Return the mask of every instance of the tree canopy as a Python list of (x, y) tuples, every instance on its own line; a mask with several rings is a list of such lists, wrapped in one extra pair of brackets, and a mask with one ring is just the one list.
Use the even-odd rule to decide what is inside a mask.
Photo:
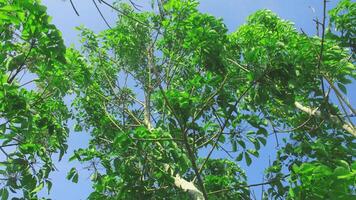
[[(356, 114), (354, 106), (348, 101), (346, 86), (356, 79), (355, 52), (356, 3), (349, 0), (341, 0), (335, 8), (327, 11), (324, 4), (324, 18), (316, 23), (321, 33), (313, 37), (297, 30), (292, 22), (282, 19), (270, 10), (260, 10), (250, 15), (245, 23), (233, 32), (229, 32), (222, 19), (200, 12), (197, 0), (152, 0), (152, 10), (142, 11), (137, 9), (135, 2), (124, 3), (119, 1), (112, 5), (103, 0), (92, 0), (96, 6), (100, 3), (118, 12), (117, 22), (106, 30), (96, 33), (83, 26), (79, 27), (81, 48), (65, 47), (60, 31), (52, 24), (44, 6), (37, 0), (0, 0), (0, 154), (0, 195), (2, 199), (48, 199), (38, 194), (45, 188), (50, 192), (52, 185), (50, 175), (55, 169), (55, 160), (60, 160), (67, 150), (68, 120), (76, 120), (75, 130), (85, 132), (91, 136), (88, 148), (76, 150), (70, 159), (90, 164), (93, 192), (87, 195), (89, 199), (252, 199), (251, 188), (264, 185), (263, 199), (355, 199), (356, 165), (354, 160), (356, 129), (353, 118)], [(259, 158), (262, 146), (266, 145), (268, 139), (283, 133), (283, 139), (274, 161), (265, 171), (265, 183), (248, 184), (245, 170), (240, 164), (252, 165), (252, 157)], [(73, 167), (68, 173), (67, 178), (78, 183), (79, 172)], [(227, 153), (223, 158), (211, 158), (212, 153), (218, 151)], [(70, 1), (78, 15), (75, 5)]]

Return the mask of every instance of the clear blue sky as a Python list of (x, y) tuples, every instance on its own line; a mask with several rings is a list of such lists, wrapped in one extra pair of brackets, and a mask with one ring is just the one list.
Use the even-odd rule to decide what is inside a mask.
[[(302, 28), (307, 34), (315, 35), (315, 25), (312, 18), (318, 17), (321, 20), (322, 6), (322, 0), (217, 0), (202, 0), (200, 7), (201, 11), (223, 18), (230, 31), (235, 31), (240, 25), (244, 23), (246, 18), (255, 11), (261, 9), (269, 9), (275, 12), (282, 18), (293, 21), (298, 29)], [(85, 199), (91, 191), (90, 174), (83, 165), (76, 163), (68, 163), (66, 160), (73, 150), (82, 147), (86, 147), (89, 137), (87, 133), (71, 133), (68, 140), (69, 146), (68, 154), (61, 162), (57, 164), (58, 171), (52, 174), (53, 186), (52, 191), (49, 197), (55, 200), (63, 200), (61, 199), (76, 200)], [(74, 44), (78, 46), (78, 32), (73, 28), (82, 24), (96, 32), (103, 30), (107, 28), (92, 2), (88, 0), (73, 0), (81, 16), (77, 17), (71, 7), (69, 0), (65, 1), (61, 0), (42, 0), (44, 4), (48, 7), (48, 12), (53, 18), (53, 22), (62, 32), (66, 45)], [(261, 149), (260, 158), (254, 160), (253, 164), (248, 169), (244, 163), (240, 165), (246, 168), (249, 179), (249, 183), (256, 183), (261, 182), (264, 168), (268, 166), (268, 161), (270, 157), (273, 161), (276, 144), (274, 138), (271, 138), (267, 146)], [(79, 184), (73, 184), (65, 179), (66, 174), (72, 166), (78, 167), (80, 174)], [(105, 6), (99, 4), (105, 16), (111, 25), (115, 23), (116, 13)], [(351, 103), (355, 104), (356, 100), (356, 87), (353, 83), (349, 88), (349, 95)], [(136, 0), (137, 3), (147, 7), (147, 0)], [(335, 6), (338, 1), (332, 0), (328, 4), (328, 8)], [(225, 156), (224, 154), (217, 153), (212, 156), (217, 157)], [(259, 193), (257, 190), (256, 194), (259, 199)], [(107, 2), (114, 2), (111, 0), (107, 0)]]

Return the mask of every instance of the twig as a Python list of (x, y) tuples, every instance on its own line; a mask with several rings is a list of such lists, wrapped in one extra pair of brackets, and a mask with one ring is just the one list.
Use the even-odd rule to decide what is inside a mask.
[(353, 122), (352, 121), (348, 115), (348, 113), (341, 99), (337, 94), (336, 96), (337, 98), (343, 111), (344, 111), (346, 117), (351, 125), (354, 126)]
[(24, 65), (25, 65), (28, 58), (29, 57), (35, 43), (33, 40), (30, 45), (30, 48), (24, 59), (24, 60), (21, 65), (17, 68), (15, 74), (11, 76), (11, 79), (9, 75), (9, 79), (7, 81), (9, 84), (12, 83), (15, 78), (22, 69)]
[(31, 80), (27, 82), (26, 82), (19, 86), (20, 87), (22, 87), (26, 85), (39, 80), (40, 79), (35, 79)]
[(324, 77), (327, 81), (332, 89), (335, 91), (336, 95), (340, 97), (340, 98), (348, 107), (352, 112), (352, 113), (356, 115), (356, 111), (341, 93), (334, 85), (330, 79), (328, 77), (324, 76)]
[(226, 192), (232, 190), (244, 188), (248, 188), (252, 187), (261, 186), (273, 183), (274, 182), (282, 180), (288, 177), (289, 176), (291, 175), (289, 174), (287, 175), (286, 175), (281, 178), (276, 178), (272, 179), (269, 181), (264, 182), (260, 183), (247, 185), (245, 186), (241, 186), (229, 188), (227, 188), (215, 191), (208, 193), (209, 195), (214, 194), (220, 193), (222, 192)]
[[(173, 138), (138, 138), (130, 136), (130, 139), (138, 141), (154, 142), (165, 141), (172, 141), (183, 142), (183, 139)], [(100, 139), (107, 142), (107, 143), (112, 144), (113, 144), (113, 141), (103, 138), (99, 137), (99, 139)]]
[(268, 119), (268, 120), (270, 123), (272, 127), (272, 128), (275, 138), (277, 146), (278, 149), (279, 146), (279, 142), (277, 134), (276, 129), (274, 125), (271, 121), (271, 120)]
[[(204, 161), (202, 165), (199, 170), (199, 174), (202, 171), (205, 165), (209, 159), (212, 153), (216, 147), (219, 141), (219, 139), (223, 133), (224, 130), (226, 126), (229, 119), (226, 119), (224, 122), (223, 127), (221, 127), (220, 131), (217, 136), (217, 138), (212, 148), (209, 152), (207, 157)], [(254, 81), (250, 84), (250, 85), (240, 96), (235, 103), (234, 107), (236, 107), (238, 103), (242, 100), (246, 93), (254, 86), (257, 81), (258, 80)], [(233, 110), (232, 108), (227, 116), (230, 116), (233, 112), (234, 108)]]
[[(325, 35), (325, 31), (326, 15), (326, 0), (324, 0), (323, 3), (323, 20), (321, 25), (322, 27), (322, 33), (321, 38), (322, 36), (321, 43), (320, 52), (318, 62), (317, 68), (319, 71), (320, 72), (321, 63), (322, 63), (324, 47)], [(325, 89), (324, 84), (323, 77), (320, 75), (321, 84), (324, 97), (324, 98), (326, 97), (325, 93)]]
[[(310, 115), (308, 119), (296, 127), (291, 129), (285, 130), (276, 129), (276, 132), (283, 133), (292, 132), (301, 128), (305, 126), (312, 118), (311, 116), (313, 115)], [(272, 124), (271, 120), (270, 123)]]
[(105, 18), (103, 14), (99, 8), (96, 2), (94, 1), (96, 0), (92, 0), (95, 6), (101, 17), (107, 26), (111, 29), (112, 29), (112, 28), (108, 22)]
[(73, 4), (72, 0), (70, 0), (71, 5), (77, 16), (80, 16), (75, 6), (74, 7), (74, 2)]
[(11, 144), (8, 144), (0, 146), (1, 148), (5, 147), (9, 147), (19, 145), (19, 143), (15, 143)]
[(137, 4), (131, 0), (129, 0), (130, 3), (136, 10), (141, 11), (141, 10), (142, 9), (138, 8), (143, 6)]
[(107, 111), (105, 103), (103, 105), (103, 110), (104, 110), (106, 115), (109, 119), (115, 126), (116, 127), (121, 131), (124, 132), (122, 128), (120, 128), (122, 127), (118, 125), (110, 115), (111, 114), (107, 112), (109, 111)]
[(7, 152), (1, 147), (0, 148), (0, 149), (7, 158), (9, 158), (9, 156)]
[(143, 22), (136, 18), (131, 16), (127, 13), (117, 8), (103, 0), (99, 0), (106, 5), (119, 13), (124, 16), (127, 17), (127, 18), (137, 22), (146, 27), (158, 30), (159, 32), (159, 30), (155, 28), (144, 22)]
[(249, 70), (240, 64), (233, 60), (229, 58), (226, 59), (229, 61), (240, 68), (246, 72), (250, 72), (250, 70)]
[(230, 153), (230, 152), (225, 149), (222, 145), (218, 144), (219, 148), (221, 148), (232, 160), (233, 158), (233, 157)]
[(204, 103), (199, 111), (193, 116), (192, 123), (196, 122), (195, 121), (200, 115), (204, 110), (205, 108), (210, 102), (221, 90), (225, 84), (229, 75), (228, 73), (224, 78), (224, 79), (217, 90), (216, 91), (216, 92), (211, 95)]

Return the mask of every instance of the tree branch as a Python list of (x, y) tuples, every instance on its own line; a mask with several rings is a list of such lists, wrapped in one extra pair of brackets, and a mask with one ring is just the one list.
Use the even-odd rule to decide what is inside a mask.
[[(342, 122), (337, 116), (333, 115), (330, 114), (329, 116), (331, 120), (330, 120), (331, 122), (336, 124), (342, 126), (343, 129), (352, 134), (352, 135), (356, 137), (356, 128), (351, 125), (352, 124)], [(321, 113), (321, 112), (316, 109), (313, 110), (313, 109), (302, 105), (301, 103), (297, 102), (295, 102), (295, 106), (300, 110), (310, 115), (315, 116), (320, 118), (324, 118)]]
[(95, 6), (101, 17), (105, 23), (108, 27), (109, 29), (113, 29), (112, 28), (108, 22), (99, 8), (96, 2), (94, 1), (96, 0), (92, 0)]
[(185, 179), (181, 178), (179, 174), (173, 175), (173, 171), (170, 167), (169, 165), (165, 164), (165, 171), (170, 174), (173, 179), (174, 179), (174, 185), (179, 188), (186, 192), (187, 192), (196, 200), (204, 200), (204, 196), (202, 192), (195, 186), (193, 182), (186, 181)]
[(342, 94), (338, 89), (339, 88), (336, 88), (332, 82), (328, 77), (324, 76), (324, 77), (327, 81), (332, 89), (334, 90), (336, 94), (348, 107), (350, 109), (352, 113), (356, 115), (356, 111), (351, 105), (348, 101)]
[(288, 177), (289, 176), (291, 175), (289, 174), (287, 175), (286, 175), (281, 178), (276, 178), (272, 179), (269, 181), (264, 182), (260, 183), (247, 185), (245, 186), (241, 186), (229, 188), (227, 188), (215, 191), (209, 193), (209, 195), (213, 194), (222, 193), (220, 192), (225, 192), (237, 189), (246, 188), (254, 187), (259, 186), (271, 184), (271, 183), (282, 180)]
[(74, 2), (73, 4), (72, 0), (70, 0), (71, 5), (77, 16), (80, 16), (75, 6), (74, 7)]
[[(199, 174), (202, 171), (205, 165), (209, 159), (212, 153), (215, 149), (219, 141), (219, 139), (223, 133), (223, 132), (227, 125), (227, 123), (229, 119), (226, 119), (217, 136), (217, 138), (212, 148), (209, 152), (207, 157), (204, 161), (202, 165), (199, 170)], [(234, 105), (234, 107), (236, 107), (238, 103), (242, 100), (246, 93), (254, 86), (257, 81), (253, 81), (248, 88), (244, 91), (243, 92), (237, 100)], [(234, 109), (231, 109), (228, 115), (229, 117), (232, 114)]]

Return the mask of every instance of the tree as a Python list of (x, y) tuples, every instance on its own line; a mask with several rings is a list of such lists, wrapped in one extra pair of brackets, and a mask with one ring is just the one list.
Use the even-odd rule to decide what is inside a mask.
[[(0, 0), (0, 39), (1, 43), (0, 52), (0, 118), (1, 162), (0, 169), (1, 185), (0, 196), (4, 199), (8, 199), (9, 191), (13, 193), (23, 191), (22, 197), (28, 199), (37, 199), (37, 194), (46, 184), (49, 191), (52, 184), (48, 174), (55, 169), (51, 158), (54, 153), (59, 152), (59, 160), (67, 150), (66, 140), (68, 133), (66, 121), (70, 116), (68, 109), (64, 103), (63, 98), (67, 93), (70, 87), (69, 80), (65, 70), (65, 47), (60, 33), (53, 24), (50, 24), (50, 18), (46, 13), (46, 8), (37, 0), (28, 0), (24, 1), (14, 0)], [(16, 194), (10, 195), (15, 198)]]
[[(55, 170), (50, 156), (59, 149), (60, 157), (65, 153), (67, 132), (66, 121), (71, 117), (77, 121), (76, 131), (83, 130), (91, 134), (90, 146), (85, 149), (78, 149), (70, 159), (90, 163), (94, 192), (89, 195), (88, 199), (250, 199), (250, 187), (265, 185), (264, 199), (355, 199), (356, 164), (353, 159), (354, 143), (356, 132), (352, 119), (356, 112), (345, 96), (347, 92), (345, 85), (351, 83), (356, 77), (354, 62), (355, 14), (356, 4), (348, 0), (342, 0), (335, 9), (330, 10), (330, 24), (326, 27), (326, 9), (322, 22), (316, 22), (322, 31), (322, 35), (312, 37), (297, 31), (291, 22), (283, 20), (269, 10), (261, 10), (251, 15), (245, 24), (230, 34), (222, 20), (197, 10), (198, 0), (184, 0), (152, 1), (152, 7), (158, 11), (136, 11), (134, 2), (110, 4), (103, 0), (92, 2), (109, 6), (118, 13), (118, 20), (115, 25), (97, 34), (84, 27), (79, 27), (82, 49), (65, 48), (58, 30), (50, 24), (44, 8), (37, 0), (20, 1), (0, 0), (0, 36), (3, 42), (0, 56), (2, 81), (0, 94), (2, 131), (1, 136), (2, 145), (0, 149), (5, 155), (1, 173), (6, 183), (0, 192), (3, 199), (8, 199), (8, 191), (22, 190), (24, 199), (36, 199), (45, 182), (50, 190), (49, 172)], [(238, 164), (245, 161), (250, 166), (253, 157), (259, 158), (261, 146), (266, 144), (268, 138), (281, 133), (287, 134), (274, 162), (266, 171), (266, 182), (248, 185), (244, 171)], [(24, 88), (19, 73), (26, 70), (35, 76), (36, 89)], [(69, 112), (63, 101), (65, 94), (73, 95), (72, 107), (76, 110)], [(74, 167), (66, 177), (74, 182), (78, 181), (78, 172)], [(228, 156), (214, 160), (211, 155), (216, 151), (224, 151)], [(11, 155), (3, 149), (11, 146)], [(207, 151), (207, 157), (201, 157), (201, 151)], [(44, 163), (38, 167), (39, 160)]]

